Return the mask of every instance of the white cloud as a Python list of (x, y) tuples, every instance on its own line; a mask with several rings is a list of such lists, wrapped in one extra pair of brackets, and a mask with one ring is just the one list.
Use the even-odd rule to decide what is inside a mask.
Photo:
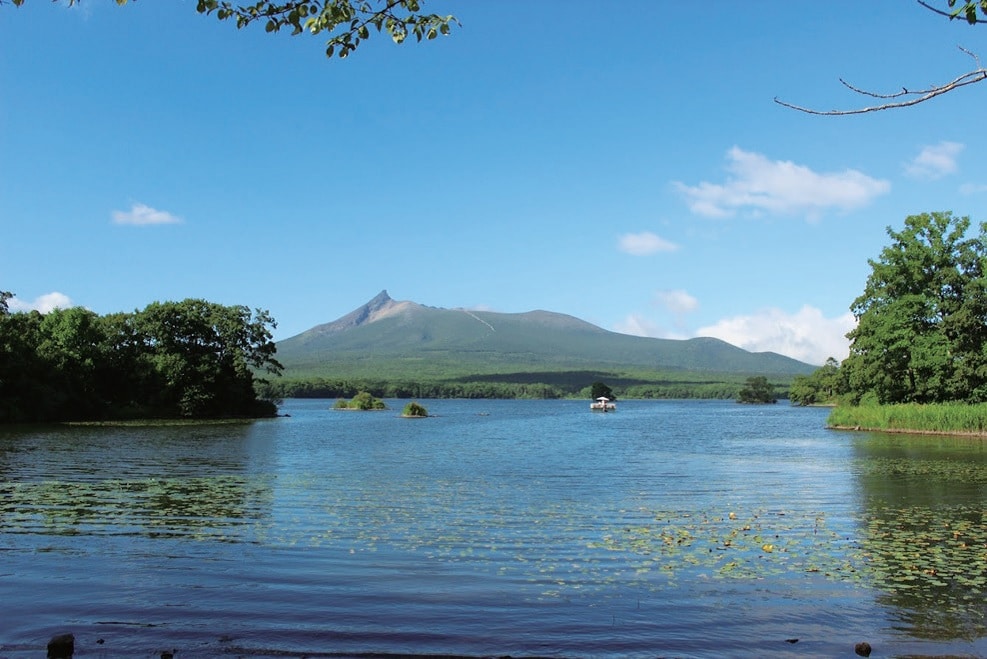
[(829, 356), (841, 360), (849, 355), (849, 341), (845, 336), (855, 325), (854, 316), (848, 312), (836, 318), (826, 318), (819, 309), (806, 305), (793, 315), (776, 308), (767, 308), (755, 314), (723, 319), (713, 325), (697, 329), (696, 335), (714, 337), (753, 352), (771, 351), (812, 364), (823, 364)]
[(660, 326), (639, 314), (629, 314), (624, 320), (615, 324), (614, 331), (626, 334), (645, 337), (658, 337), (664, 329)]
[(675, 329), (671, 329), (650, 319), (643, 315), (635, 313), (630, 314), (622, 321), (615, 324), (614, 331), (637, 336), (657, 338), (680, 339), (692, 338), (684, 328), (683, 317), (698, 308), (699, 304), (698, 300), (685, 291), (668, 289), (655, 291), (653, 301), (654, 305), (674, 315), (674, 321)]
[(987, 184), (966, 183), (960, 186), (959, 190), (961, 194), (968, 195), (978, 194), (987, 192)]
[(29, 302), (21, 300), (17, 297), (13, 297), (8, 300), (8, 307), (11, 312), (25, 312), (35, 310), (45, 314), (57, 308), (65, 309), (73, 307), (74, 305), (69, 297), (59, 292), (52, 292), (40, 296), (33, 301)]
[(146, 226), (148, 225), (169, 224), (182, 223), (182, 219), (168, 212), (157, 210), (141, 203), (134, 203), (129, 211), (113, 211), (112, 216), (113, 222), (117, 224)]
[(686, 196), (690, 209), (697, 214), (712, 217), (731, 217), (739, 210), (785, 215), (803, 214), (810, 220), (815, 220), (826, 209), (850, 210), (864, 206), (876, 197), (890, 190), (890, 182), (872, 178), (856, 170), (831, 173), (817, 173), (807, 167), (788, 161), (770, 161), (763, 155), (734, 147), (728, 152), (727, 181), (721, 184), (706, 182), (691, 187), (676, 181), (675, 186)]
[(639, 314), (629, 314), (624, 320), (615, 324), (614, 331), (629, 335), (656, 338), (681, 339), (692, 338), (687, 334), (669, 330), (661, 325), (650, 320)]
[[(622, 321), (615, 324), (614, 331), (637, 336), (673, 339), (685, 339), (697, 337), (715, 337), (751, 352), (774, 352), (811, 364), (822, 365), (830, 356), (842, 361), (849, 353), (849, 341), (845, 336), (856, 324), (854, 316), (849, 312), (834, 318), (826, 318), (819, 309), (805, 305), (793, 315), (777, 308), (767, 308), (752, 314), (725, 318), (712, 325), (701, 327), (694, 331), (682, 328), (681, 318), (675, 324), (677, 329), (671, 329), (640, 314), (630, 314)], [(656, 292), (656, 301), (679, 316), (699, 307), (697, 300), (684, 291), (669, 290)]]
[(668, 252), (678, 250), (679, 246), (650, 232), (625, 234), (619, 237), (618, 243), (618, 247), (620, 251), (637, 256), (653, 254), (659, 252)]
[(956, 159), (966, 146), (955, 142), (943, 141), (935, 145), (923, 147), (919, 155), (905, 165), (905, 173), (914, 178), (935, 180), (957, 171), (957, 164)]
[(660, 305), (676, 314), (684, 314), (695, 310), (699, 305), (698, 300), (683, 290), (660, 290), (655, 293), (655, 299)]

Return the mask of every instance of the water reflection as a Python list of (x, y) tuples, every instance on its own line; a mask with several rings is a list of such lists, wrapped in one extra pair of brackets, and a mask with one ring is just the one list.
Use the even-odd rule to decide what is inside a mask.
[(893, 608), (902, 629), (912, 636), (933, 640), (957, 638), (974, 639), (987, 635), (987, 575), (987, 518), (983, 503), (987, 485), (987, 449), (979, 439), (870, 434), (859, 437), (853, 444), (857, 462), (857, 477), (863, 498), (862, 558), (871, 578), (882, 593), (878, 601)]
[(58, 535), (136, 535), (250, 541), (261, 521), (270, 516), (273, 495), (268, 477), (250, 467), (259, 455), (252, 439), (256, 432), (250, 425), (172, 426), (131, 428), (96, 428), (60, 427), (26, 434), (9, 431), (0, 437), (0, 454), (4, 469), (18, 475), (17, 479), (5, 479), (0, 485), (0, 533)]

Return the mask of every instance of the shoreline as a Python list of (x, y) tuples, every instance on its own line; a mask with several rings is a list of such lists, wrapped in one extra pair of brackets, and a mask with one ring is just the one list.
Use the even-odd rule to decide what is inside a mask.
[(900, 434), (933, 435), (978, 438), (987, 438), (987, 431), (940, 430), (926, 430), (912, 429), (890, 428), (866, 427), (858, 425), (854, 426), (831, 425), (827, 425), (826, 428), (831, 430), (848, 431), (873, 432), (882, 432)]

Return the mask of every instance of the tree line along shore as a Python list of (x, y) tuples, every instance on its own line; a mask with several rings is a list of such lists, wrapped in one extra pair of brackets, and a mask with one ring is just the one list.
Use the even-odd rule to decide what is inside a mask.
[(281, 370), (271, 332), (274, 322), (267, 312), (240, 306), (226, 306), (196, 299), (151, 304), (142, 310), (101, 316), (80, 306), (42, 313), (36, 311), (11, 313), (8, 306), (12, 293), (0, 291), (0, 423), (20, 423), (146, 419), (174, 419), (255, 418), (277, 414), (275, 402), (258, 397), (256, 372), (278, 374)]

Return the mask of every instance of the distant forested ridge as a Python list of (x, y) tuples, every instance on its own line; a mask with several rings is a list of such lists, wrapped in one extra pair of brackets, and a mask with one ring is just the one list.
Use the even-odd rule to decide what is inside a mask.
[(225, 306), (197, 299), (152, 303), (143, 310), (102, 316), (80, 307), (41, 312), (10, 312), (8, 302), (13, 294), (0, 291), (0, 423), (108, 420), (142, 418), (207, 418), (271, 416), (277, 412), (274, 403), (260, 399), (255, 391), (255, 373), (280, 373), (281, 367), (274, 357), (276, 349), (271, 329), (277, 326), (266, 310), (252, 312), (245, 306)]
[[(497, 376), (480, 375), (457, 377), (444, 380), (387, 380), (364, 378), (339, 379), (323, 378), (280, 379), (258, 383), (257, 387), (263, 398), (350, 398), (364, 391), (381, 398), (416, 399), (537, 399), (592, 398), (591, 383), (602, 378), (612, 389), (615, 397), (637, 399), (736, 399), (745, 385), (742, 376), (728, 374), (699, 376), (693, 373), (643, 373), (630, 377), (625, 374), (608, 372), (561, 371), (555, 372), (502, 374)], [(790, 378), (781, 377), (771, 382), (778, 396), (787, 397)]]

